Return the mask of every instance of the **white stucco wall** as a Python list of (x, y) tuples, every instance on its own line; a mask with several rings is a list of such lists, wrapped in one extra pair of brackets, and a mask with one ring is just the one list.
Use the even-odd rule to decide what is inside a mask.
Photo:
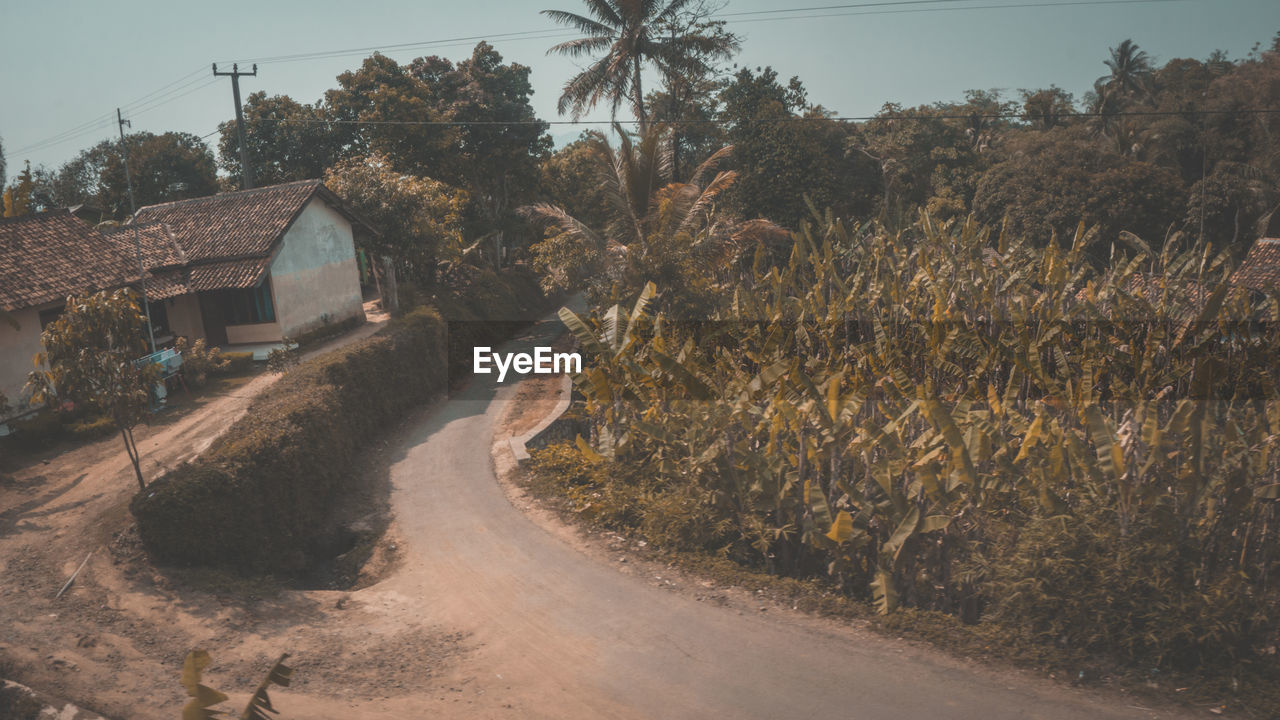
[(259, 323), (255, 324), (227, 325), (226, 330), (228, 344), (244, 344), (278, 342), (284, 338), (279, 323)]
[(326, 319), (331, 323), (362, 315), (363, 311), (351, 223), (319, 198), (313, 198), (286, 234), (270, 268), (270, 274), (277, 322), (283, 335), (294, 337), (323, 325)]
[[(32, 307), (11, 313), (21, 326), (16, 330), (6, 322), (0, 322), (0, 389), (8, 399), (9, 404), (18, 410), (27, 410), (26, 396), (23, 392), (27, 377), (33, 368), (33, 355), (44, 351), (40, 341), (41, 330), (38, 311)], [(6, 413), (0, 413), (0, 418), (6, 417)]]

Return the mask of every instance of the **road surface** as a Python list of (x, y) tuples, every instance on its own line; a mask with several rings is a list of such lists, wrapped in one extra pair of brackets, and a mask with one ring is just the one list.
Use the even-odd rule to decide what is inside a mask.
[[(404, 545), (401, 569), (383, 582), (354, 594), (362, 606), (390, 625), (404, 622), (407, 613), (425, 623), (464, 630), (477, 649), (466, 659), (468, 693), (489, 703), (470, 712), (496, 717), (615, 718), (806, 718), (998, 720), (1020, 718), (1051, 720), (1176, 717), (1181, 714), (1140, 708), (1124, 697), (1095, 695), (1017, 674), (972, 667), (957, 659), (861, 631), (834, 629), (818, 620), (718, 607), (654, 585), (651, 578), (622, 573), (605, 561), (586, 554), (529, 519), (509, 501), (496, 478), (491, 452), (496, 422), (513, 394), (513, 382), (500, 386), (479, 376), (409, 432), (391, 468), (393, 513)], [(507, 351), (548, 344), (561, 327), (549, 319), (507, 346)]]

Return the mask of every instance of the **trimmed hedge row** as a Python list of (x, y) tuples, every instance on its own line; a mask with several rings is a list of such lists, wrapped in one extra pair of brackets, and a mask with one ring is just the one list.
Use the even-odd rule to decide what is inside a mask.
[(420, 307), (393, 321), (389, 328), (367, 339), (300, 364), (252, 402), (249, 410), (201, 458), (176, 468), (134, 496), (131, 506), (141, 539), (154, 561), (181, 565), (232, 566), (243, 571), (295, 574), (305, 570), (322, 544), (332, 511), (357, 475), (356, 462), (364, 445), (408, 410), (444, 392), (451, 371), (464, 374), (470, 368), (448, 361), (451, 354), (470, 360), (463, 352), (450, 353), (447, 348), (473, 342), (495, 342), (531, 318), (544, 303), (536, 282), (515, 271), (507, 282), (486, 277), (486, 295), (500, 285), (499, 302), (475, 302), (468, 296), (440, 298), (438, 304), (452, 321), (448, 323), (436, 308)]

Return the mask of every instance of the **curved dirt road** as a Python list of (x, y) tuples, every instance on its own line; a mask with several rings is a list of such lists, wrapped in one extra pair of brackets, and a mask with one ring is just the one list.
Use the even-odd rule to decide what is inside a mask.
[[(855, 630), (838, 629), (788, 613), (747, 613), (705, 604), (616, 569), (577, 550), (530, 520), (510, 503), (496, 479), (490, 450), (496, 421), (514, 389), (478, 379), (444, 403), (408, 435), (391, 470), (392, 506), (403, 543), (403, 563), (394, 577), (354, 594), (365, 609), (381, 619), (372, 630), (393, 633), (408, 611), (426, 622), (469, 632), (475, 649), (465, 661), (468, 696), (478, 700), (467, 714), (489, 717), (622, 718), (857, 718), (861, 720), (1042, 718), (1047, 720), (1173, 717), (1177, 714), (1140, 709), (1122, 696), (1103, 698), (1018, 675), (971, 668), (960, 661)], [(560, 324), (546, 320), (507, 348), (550, 343)], [(410, 701), (387, 716), (409, 716), (415, 709)]]

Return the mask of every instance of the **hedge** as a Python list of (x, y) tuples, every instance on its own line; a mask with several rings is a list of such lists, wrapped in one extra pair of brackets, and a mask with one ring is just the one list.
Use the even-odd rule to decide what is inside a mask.
[(229, 566), (242, 571), (293, 575), (306, 571), (324, 541), (333, 510), (353, 484), (361, 449), (407, 411), (445, 392), (450, 372), (466, 373), (471, 358), (459, 346), (473, 342), (496, 342), (533, 317), (545, 303), (534, 281), (519, 270), (503, 281), (489, 272), (472, 284), (478, 291), (436, 300), (439, 307), (420, 307), (392, 321), (388, 328), (371, 337), (300, 364), (252, 402), (249, 409), (201, 458), (177, 467), (134, 496), (131, 506), (143, 544), (156, 562), (181, 565)]

